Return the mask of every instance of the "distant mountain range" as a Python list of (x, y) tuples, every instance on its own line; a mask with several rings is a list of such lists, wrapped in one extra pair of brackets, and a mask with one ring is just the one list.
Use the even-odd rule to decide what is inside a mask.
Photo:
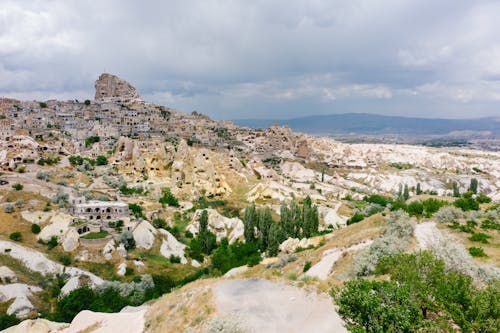
[(421, 135), (433, 135), (462, 134), (472, 134), (480, 132), (489, 132), (495, 135), (500, 135), (500, 117), (494, 117), (469, 119), (416, 118), (360, 113), (345, 113), (347, 114), (315, 115), (290, 119), (243, 119), (233, 120), (236, 125), (258, 128), (266, 128), (271, 125), (286, 125), (295, 131), (303, 132), (313, 134), (374, 134)]

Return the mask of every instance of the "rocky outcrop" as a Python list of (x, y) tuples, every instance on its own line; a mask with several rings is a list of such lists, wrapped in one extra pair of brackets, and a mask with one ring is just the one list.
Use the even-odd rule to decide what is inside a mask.
[(153, 245), (155, 239), (155, 235), (159, 232), (147, 221), (141, 221), (134, 230), (132, 234), (136, 244), (136, 248), (150, 249)]
[(169, 258), (172, 256), (176, 256), (181, 258), (181, 264), (187, 264), (187, 260), (184, 253), (186, 245), (178, 241), (171, 233), (163, 229), (159, 229), (160, 233), (165, 237), (162, 242), (161, 249), (160, 247), (160, 252), (164, 257)]
[(124, 80), (114, 75), (104, 73), (103, 72), (95, 83), (95, 100), (103, 102), (127, 102), (135, 100), (140, 99), (139, 93), (137, 91), (133, 86)]
[(17, 282), (17, 276), (14, 271), (12, 271), (9, 267), (5, 266), (1, 266), (0, 269), (0, 281), (3, 283), (12, 283)]
[[(238, 218), (229, 218), (225, 217), (220, 214), (214, 209), (206, 209), (208, 216), (208, 229), (216, 235), (217, 241), (219, 241), (226, 237), (228, 238), (229, 243), (232, 243), (239, 239), (243, 236), (244, 228), (243, 222)], [(197, 210), (194, 215), (192, 222), (188, 225), (187, 230), (188, 230), (195, 235), (199, 232), (199, 220), (202, 210)]]
[(50, 240), (53, 236), (57, 237), (60, 242), (62, 241), (72, 221), (72, 216), (67, 214), (60, 213), (53, 216), (50, 220), (49, 224), (43, 228), (37, 238), (45, 242)]

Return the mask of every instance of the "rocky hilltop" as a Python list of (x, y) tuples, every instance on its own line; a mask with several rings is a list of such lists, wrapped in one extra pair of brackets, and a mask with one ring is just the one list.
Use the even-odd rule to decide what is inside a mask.
[(135, 88), (130, 84), (126, 81), (114, 75), (104, 73), (99, 76), (95, 83), (95, 100), (103, 102), (129, 102), (140, 98), (139, 94)]
[[(258, 332), (294, 331), (299, 328), (314, 332), (345, 331), (354, 327), (352, 318), (338, 315), (327, 293), (335, 286), (347, 285), (355, 276), (371, 276), (377, 282), (375, 268), (380, 258), (417, 249), (428, 250), (445, 263), (447, 269), (465, 274), (479, 288), (499, 279), (499, 254), (500, 152), (383, 144), (346, 144), (331, 139), (298, 133), (285, 126), (256, 129), (214, 120), (195, 112), (189, 114), (142, 100), (134, 87), (113, 74), (102, 74), (95, 84), (95, 101), (32, 101), (0, 99), (0, 299), (6, 323), (15, 324), (8, 332)], [(464, 325), (453, 314), (440, 306), (430, 318), (442, 325)]]

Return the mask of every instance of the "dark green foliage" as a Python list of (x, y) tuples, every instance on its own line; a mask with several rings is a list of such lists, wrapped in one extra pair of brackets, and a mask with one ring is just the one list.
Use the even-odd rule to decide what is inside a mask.
[(12, 188), (17, 191), (19, 191), (23, 190), (24, 186), (21, 184), (17, 183), (13, 185), (12, 184)]
[(153, 219), (152, 223), (155, 228), (160, 228), (165, 229), (167, 227), (167, 223), (164, 219), (158, 218), (154, 219)]
[(37, 164), (42, 166), (47, 165), (53, 165), (59, 163), (61, 159), (59, 158), (61, 157), (56, 157), (54, 158), (42, 158), (38, 160)]
[(486, 230), (490, 229), (491, 230), (500, 230), (500, 224), (495, 222), (490, 219), (485, 219), (481, 224), (481, 228)]
[(65, 255), (60, 255), (58, 258), (58, 259), (64, 266), (68, 266), (70, 265), (72, 260), (71, 261), (71, 256), (69, 255), (63, 254)]
[(13, 314), (9, 315), (4, 313), (0, 313), (0, 330), (3, 330), (7, 328), (18, 324), (21, 321)]
[(479, 204), (484, 203), (489, 203), (493, 200), (491, 198), (486, 195), (482, 193), (481, 193), (476, 196), (476, 200)]
[(84, 104), (88, 106), (89, 105), (91, 104), (91, 101), (87, 99), (84, 101)]
[(405, 184), (404, 187), (402, 198), (405, 201), (409, 199), (409, 189), (407, 184)]
[(41, 228), (37, 223), (36, 225), (35, 223), (31, 225), (31, 229), (32, 233), (36, 234), (40, 233), (41, 229)]
[(358, 212), (351, 217), (351, 218), (347, 220), (347, 225), (349, 225), (362, 221), (364, 219), (364, 215)]
[(363, 200), (370, 203), (374, 203), (385, 207), (391, 202), (391, 199), (387, 197), (375, 194), (373, 194), (369, 196), (365, 196)]
[(469, 240), (477, 242), (481, 242), (481, 243), (485, 244), (489, 243), (488, 239), (492, 237), (488, 235), (483, 233), (474, 233), (470, 238), (469, 236)]
[(487, 256), (483, 249), (484, 248), (478, 247), (470, 247), (468, 250), (471, 255), (471, 256), (476, 257), (485, 257)]
[(421, 184), (419, 183), (417, 183), (416, 190), (416, 194), (418, 195), (422, 194)]
[(411, 216), (420, 216), (423, 214), (424, 208), (423, 204), (419, 201), (413, 201), (407, 205), (407, 213)]
[(310, 261), (308, 261), (304, 264), (303, 271), (304, 273), (308, 271), (311, 268), (312, 264)]
[(22, 240), (22, 236), (21, 232), (18, 231), (11, 233), (9, 236), (10, 239), (16, 241), (20, 241)]
[(169, 259), (170, 263), (181, 263), (181, 258), (178, 256), (176, 256), (172, 254), (173, 255), (170, 255)]
[(456, 197), (460, 197), (460, 193), (459, 189), (458, 184), (457, 182), (453, 182), (453, 196)]
[(204, 259), (202, 253), (202, 248), (201, 243), (198, 237), (194, 237), (196, 238), (192, 238), (189, 244), (189, 248), (187, 252), (187, 255), (191, 258), (196, 260), (199, 262), (203, 262)]
[(430, 217), (442, 207), (447, 205), (449, 204), (447, 201), (435, 199), (434, 198), (430, 198), (423, 201), (422, 202), (423, 207), (425, 216)]
[(159, 202), (165, 205), (173, 206), (174, 207), (179, 207), (179, 203), (177, 199), (171, 192), (169, 188), (165, 188), (163, 189), (162, 190), (162, 196), (159, 200)]
[(144, 207), (141, 206), (137, 204), (133, 203), (132, 203), (127, 206), (129, 206), (129, 210), (132, 211), (133, 215), (137, 218), (145, 218), (144, 213), (143, 215)]
[(208, 230), (208, 214), (206, 210), (202, 210), (199, 221), (199, 231), (197, 236), (199, 239), (201, 246), (201, 252), (208, 255), (212, 253), (213, 249), (215, 249), (216, 245), (216, 236), (212, 232)]
[(357, 278), (346, 283), (343, 290), (333, 295), (339, 307), (339, 314), (346, 319), (348, 329), (352, 332), (415, 332), (418, 327), (421, 320), (418, 307), (410, 298), (410, 292), (408, 288), (398, 286), (396, 282), (390, 281), (378, 282)]
[(132, 195), (136, 194), (139, 195), (143, 194), (144, 190), (142, 186), (134, 187), (129, 187), (126, 185), (121, 185), (119, 188), (120, 193), (124, 195)]
[(125, 232), (121, 234), (119, 238), (119, 242), (123, 244), (125, 248), (125, 249), (130, 250), (134, 249), (136, 244), (135, 245), (135, 240), (131, 232)]
[(108, 161), (106, 157), (102, 155), (98, 155), (95, 161), (96, 161), (96, 165), (100, 166), (107, 165), (108, 163)]
[(477, 210), (479, 210), (479, 203), (472, 197), (473, 193), (469, 191), (463, 194), (461, 198), (455, 200), (454, 205), (464, 211)]
[(255, 243), (241, 243), (237, 241), (230, 246), (226, 238), (224, 238), (218, 248), (213, 252), (212, 261), (212, 266), (223, 274), (232, 268), (244, 265), (254, 266), (260, 262), (261, 258)]
[(358, 278), (347, 282), (342, 290), (333, 290), (332, 295), (339, 306), (339, 312), (346, 321), (349, 329), (354, 332), (402, 332), (453, 331), (449, 323), (455, 323), (464, 332), (497, 332), (500, 321), (500, 290), (497, 283), (485, 289), (479, 289), (473, 285), (471, 278), (458, 272), (446, 270), (444, 262), (435, 258), (428, 251), (410, 254), (399, 254), (382, 259), (377, 267), (377, 274), (390, 274), (390, 281), (378, 282)]
[(47, 103), (43, 102), (39, 102), (39, 106), (42, 108), (47, 108)]
[(406, 211), (407, 210), (407, 206), (405, 202), (401, 200), (397, 200), (392, 203), (390, 211), (391, 210), (392, 211), (402, 210)]
[(469, 190), (470, 191), (475, 194), (477, 194), (478, 186), (478, 180), (476, 178), (472, 178), (470, 181)]
[(85, 145), (87, 148), (100, 141), (100, 137), (98, 136), (92, 136), (88, 137), (85, 141)]
[(50, 240), (46, 243), (48, 251), (49, 250), (50, 250), (54, 248), (58, 245), (58, 240), (56, 236), (52, 236)]

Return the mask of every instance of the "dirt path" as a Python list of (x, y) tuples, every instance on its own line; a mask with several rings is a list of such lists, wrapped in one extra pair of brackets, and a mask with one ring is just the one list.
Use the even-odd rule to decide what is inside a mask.
[(302, 289), (290, 286), (280, 282), (275, 282), (259, 279), (246, 279), (242, 280), (230, 280), (219, 283), (213, 288), (218, 315), (229, 316), (238, 320), (249, 332), (268, 333), (288, 333), (311, 332), (319, 333), (326, 332), (344, 333), (348, 331), (343, 327), (343, 323), (336, 311), (330, 297), (325, 294), (307, 293)]

